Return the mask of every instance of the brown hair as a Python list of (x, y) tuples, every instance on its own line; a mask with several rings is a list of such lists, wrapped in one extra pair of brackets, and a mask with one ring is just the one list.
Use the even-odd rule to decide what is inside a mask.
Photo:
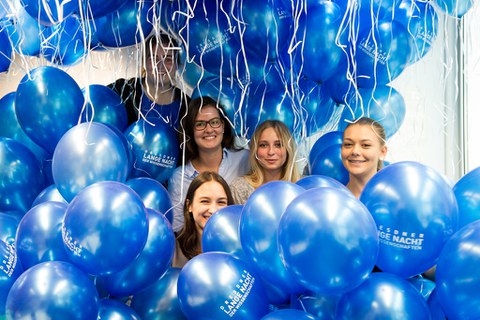
[(177, 240), (180, 248), (185, 257), (190, 260), (195, 256), (201, 253), (198, 247), (198, 244), (201, 240), (195, 226), (193, 215), (188, 209), (189, 205), (193, 202), (196, 190), (206, 182), (215, 181), (221, 184), (227, 196), (227, 205), (233, 205), (234, 203), (230, 188), (227, 182), (217, 173), (208, 171), (201, 173), (195, 177), (189, 186), (184, 204), (184, 225), (177, 237)]

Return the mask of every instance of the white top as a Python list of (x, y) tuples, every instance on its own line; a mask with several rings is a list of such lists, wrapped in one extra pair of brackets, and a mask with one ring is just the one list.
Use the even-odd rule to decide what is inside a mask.
[[(173, 206), (173, 222), (172, 227), (175, 232), (179, 231), (183, 226), (184, 222), (183, 211), (183, 207), (187, 191), (190, 184), (199, 173), (192, 165), (190, 160), (186, 165), (177, 167), (168, 182), (168, 189)], [(236, 177), (245, 175), (249, 170), (250, 167), (248, 159), (249, 155), (249, 151), (245, 149), (237, 150), (225, 149), (224, 147), (222, 161), (219, 168), (219, 175), (223, 177), (229, 185)]]

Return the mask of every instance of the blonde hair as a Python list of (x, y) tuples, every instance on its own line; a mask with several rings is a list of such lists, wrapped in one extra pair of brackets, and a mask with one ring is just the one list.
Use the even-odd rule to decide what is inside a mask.
[(300, 174), (295, 162), (296, 150), (296, 144), (287, 126), (283, 122), (276, 120), (266, 120), (257, 127), (250, 142), (250, 152), (249, 159), (251, 166), (251, 170), (245, 177), (248, 182), (255, 188), (257, 188), (265, 182), (264, 168), (260, 164), (257, 157), (258, 145), (261, 134), (268, 128), (273, 128), (282, 144), (286, 149), (287, 157), (284, 166), (283, 166), (280, 180), (294, 182), (300, 179)]

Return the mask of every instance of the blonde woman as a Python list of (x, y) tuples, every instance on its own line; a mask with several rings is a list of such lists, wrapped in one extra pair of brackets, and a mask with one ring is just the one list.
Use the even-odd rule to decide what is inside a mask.
[(252, 192), (260, 186), (271, 181), (280, 180), (292, 182), (296, 182), (301, 177), (295, 162), (296, 148), (296, 144), (288, 128), (283, 122), (276, 120), (266, 120), (257, 127), (250, 142), (250, 153), (249, 158), (251, 169), (247, 175), (234, 179), (230, 185), (235, 204), (244, 204)]

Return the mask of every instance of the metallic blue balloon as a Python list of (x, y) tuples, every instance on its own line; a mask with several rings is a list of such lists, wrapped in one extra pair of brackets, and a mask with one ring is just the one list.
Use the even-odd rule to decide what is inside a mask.
[(333, 178), (327, 176), (319, 175), (310, 175), (302, 178), (295, 183), (307, 190), (309, 189), (323, 187), (330, 187), (335, 188), (346, 191), (347, 193), (351, 195), (351, 193), (345, 186), (345, 185), (341, 183), (337, 180)]
[(171, 264), (175, 248), (175, 237), (172, 227), (166, 218), (161, 214), (152, 209), (147, 209), (148, 215), (148, 234), (147, 241), (143, 249), (136, 259), (124, 269), (117, 273), (112, 274), (105, 277), (105, 288), (112, 296), (119, 297), (124, 297), (133, 295), (148, 287), (162, 276)]
[(161, 183), (166, 182), (176, 168), (179, 152), (179, 146), (177, 136), (175, 130), (161, 119), (157, 118), (149, 118), (146, 120), (142, 119), (130, 125), (124, 133), (131, 147), (134, 160), (133, 168), (130, 174), (130, 178), (146, 176), (155, 179)]
[(307, 190), (292, 201), (285, 210), (281, 218), (278, 229), (278, 244), (286, 268), (295, 275), (302, 285), (312, 291), (324, 294), (338, 295), (353, 289), (364, 281), (375, 265), (378, 252), (378, 238), (375, 223), (367, 209), (355, 198), (336, 188), (325, 187)]
[(455, 233), (445, 245), (442, 250), (439, 257), (435, 274), (436, 278), (436, 289), (441, 307), (447, 319), (478, 319), (480, 316), (480, 293), (478, 289), (480, 281), (477, 275), (480, 265), (480, 255), (478, 249), (480, 243), (480, 239), (478, 235), (480, 231), (480, 221), (477, 220), (465, 226)]
[(6, 303), (6, 311), (7, 319), (73, 319), (78, 320), (97, 319), (99, 307), (99, 298), (95, 287), (87, 275), (70, 263), (59, 261), (52, 261), (38, 264), (27, 270), (21, 275), (12, 287), (8, 295)]
[(406, 278), (420, 274), (434, 266), (443, 247), (448, 240), (457, 229), (458, 219), (458, 208), (453, 191), (445, 179), (437, 172), (431, 168), (420, 163), (407, 161), (392, 164), (379, 171), (366, 185), (361, 195), (360, 199), (370, 211), (377, 225), (380, 242), (380, 248), (377, 265), (381, 270), (399, 275)]
[(25, 132), (31, 139), (52, 155), (56, 145), (62, 136), (72, 127), (77, 124), (84, 102), (83, 94), (78, 85), (72, 77), (62, 70), (52, 67), (45, 66), (36, 68), (22, 78), (17, 88), (15, 100), (15, 109), (18, 121)]
[(219, 252), (207, 252), (194, 257), (183, 268), (179, 275), (177, 289), (181, 309), (188, 319), (204, 320), (217, 319), (233, 319), (244, 320), (259, 319), (268, 313), (268, 302), (265, 290), (258, 276), (249, 264), (227, 253)]
[(162, 277), (146, 289), (133, 296), (131, 303), (131, 306), (143, 320), (182, 320), (187, 319), (180, 308), (177, 292), (177, 287), (178, 279), (181, 269), (175, 268), (169, 268)]
[(88, 103), (82, 114), (82, 122), (88, 122), (93, 121), (110, 125), (123, 132), (127, 128), (128, 120), (126, 108), (119, 95), (114, 91), (108, 87), (103, 85), (94, 84), (88, 86), (82, 90)]
[(311, 149), (309, 155), (309, 162), (311, 166), (314, 163), (317, 157), (328, 147), (334, 145), (343, 144), (343, 131), (330, 131), (321, 136), (314, 144)]
[(96, 32), (97, 37), (100, 43), (107, 47), (124, 47), (133, 45), (140, 42), (150, 34), (153, 29), (152, 20), (153, 22), (153, 2), (147, 1), (128, 0), (116, 10), (95, 20)]
[(460, 179), (453, 187), (453, 191), (459, 207), (459, 223), (458, 227), (460, 228), (472, 222), (480, 219), (480, 167), (479, 167), (469, 172)]
[(31, 151), (24, 145), (12, 139), (0, 137), (0, 211), (21, 211), (25, 212), (29, 210), (33, 201), (38, 194), (45, 186), (44, 178), (41, 169), (40, 164)]
[(120, 301), (112, 299), (102, 299), (99, 303), (99, 310), (98, 319), (105, 320), (120, 320), (118, 319), (127, 320), (141, 320), (140, 316), (131, 308), (125, 304)]
[(260, 319), (263, 320), (289, 320), (293, 319), (298, 320), (318, 320), (320, 319), (307, 312), (299, 310), (291, 309), (280, 309), (271, 312), (265, 316)]
[(243, 205), (230, 205), (219, 210), (213, 215), (209, 219), (204, 227), (202, 235), (202, 248), (203, 252), (217, 251), (230, 253), (242, 259), (246, 258), (241, 244), (239, 230), (240, 220), (242, 213)]
[(395, 275), (383, 272), (377, 272), (370, 275), (361, 285), (342, 296), (338, 304), (336, 318), (339, 320), (356, 319), (360, 320), (375, 319), (410, 320), (431, 320), (430, 315), (426, 301), (422, 296), (407, 280)]
[(26, 269), (42, 262), (51, 261), (64, 261), (69, 262), (69, 257), (64, 247), (62, 236), (62, 223), (67, 207), (67, 203), (48, 201), (40, 204), (29, 210), (23, 217), (18, 226), (16, 237), (15, 245), (18, 257), (22, 264)]
[(2, 28), (1, 30), (0, 28), (0, 73), (7, 71), (11, 63), (12, 55), (12, 46), (11, 46), (8, 34), (6, 30)]
[(435, 282), (423, 277), (423, 276), (419, 275), (408, 279), (409, 282), (414, 285), (417, 290), (418, 290), (427, 302), (432, 292), (435, 288), (436, 287), (436, 283)]
[(11, 23), (5, 26), (14, 47), (17, 52), (23, 55), (36, 56), (40, 51), (40, 47), (41, 41), (40, 36), (43, 26), (39, 25), (38, 21), (28, 14), (23, 7), (19, 6), (15, 15), (15, 17), (10, 20)]
[(290, 302), (291, 308), (296, 309), (303, 310), (317, 317), (322, 320), (335, 320), (335, 316), (337, 305), (341, 295), (328, 295), (310, 292), (307, 292), (298, 296), (292, 295)]
[(107, 126), (100, 123), (93, 122), (91, 123), (82, 123), (70, 129), (61, 139), (58, 143), (53, 155), (52, 172), (54, 181), (61, 195), (69, 202), (82, 189), (96, 182), (103, 181), (114, 181), (125, 182), (129, 171), (128, 157), (126, 149), (119, 136)]
[(147, 212), (140, 197), (130, 188), (122, 183), (111, 181), (105, 181), (96, 183), (82, 190), (69, 204), (63, 222), (63, 241), (68, 254), (73, 263), (86, 272), (93, 275), (106, 275), (121, 271), (134, 261), (144, 248), (148, 234), (148, 223)]
[(293, 183), (285, 181), (272, 181), (257, 188), (250, 196), (244, 206), (240, 222), (239, 230), (242, 247), (248, 259), (255, 267), (264, 279), (289, 293), (299, 293), (305, 290), (299, 283), (293, 273), (285, 268), (278, 250), (277, 241), (277, 234), (282, 214), (290, 203), (297, 197), (305, 191), (303, 188)]
[(438, 294), (437, 289), (434, 289), (430, 295), (427, 302), (429, 310), (431, 314), (432, 318), (432, 320), (447, 320), (447, 319), (443, 310), (440, 302), (438, 298)]
[(146, 177), (140, 177), (127, 180), (125, 184), (134, 190), (142, 199), (145, 207), (157, 211), (166, 217), (170, 223), (172, 223), (173, 215), (173, 210), (171, 210), (173, 206), (168, 191), (161, 183), (154, 179)]
[(102, 17), (111, 13), (115, 11), (120, 8), (124, 4), (125, 4), (127, 0), (89, 0), (82, 2), (84, 5), (84, 9), (89, 18), (93, 17), (95, 19)]
[(52, 201), (61, 202), (67, 204), (67, 202), (60, 193), (57, 188), (56, 185), (52, 184), (41, 191), (37, 196), (34, 201), (32, 205), (32, 208), (37, 205), (44, 202), (48, 201)]
[(9, 291), (14, 284), (17, 278), (23, 273), (24, 269), (21, 264), (17, 257), (16, 252), (14, 246), (6, 243), (2, 240), (0, 240), (0, 315), (5, 315), (5, 305)]
[(474, 6), (475, 0), (434, 0), (434, 1), (441, 10), (451, 16), (460, 18), (462, 17)]
[(341, 144), (335, 144), (324, 149), (317, 157), (316, 155), (315, 161), (311, 164), (311, 168), (310, 170), (312, 175), (322, 175), (330, 177), (337, 180), (345, 185), (349, 182), (349, 174), (343, 165), (341, 157)]
[(25, 9), (33, 18), (37, 19), (39, 23), (45, 26), (49, 26), (54, 25), (59, 23), (78, 10), (78, 2), (72, 1), (65, 1), (60, 4), (56, 1), (50, 0), (43, 1), (29, 0), (21, 0), (21, 4)]
[(4, 241), (6, 244), (13, 245), (15, 241), (15, 238), (19, 221), (18, 222), (17, 218), (7, 213), (1, 212), (0, 213), (0, 240)]
[(7, 94), (0, 99), (0, 113), (3, 117), (0, 117), (0, 136), (1, 136), (13, 139), (23, 144), (31, 150), (39, 161), (43, 161), (51, 157), (46, 151), (34, 142), (25, 133), (19, 123), (15, 111), (15, 99), (16, 93), (12, 92)]

